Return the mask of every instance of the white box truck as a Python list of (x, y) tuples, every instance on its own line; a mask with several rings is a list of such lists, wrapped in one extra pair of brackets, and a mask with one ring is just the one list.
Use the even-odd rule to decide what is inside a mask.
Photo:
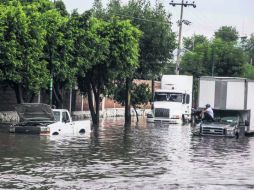
[(182, 123), (183, 120), (189, 120), (191, 116), (192, 100), (193, 77), (185, 75), (163, 75), (161, 81), (161, 89), (155, 91), (154, 95), (152, 115), (151, 116), (150, 121), (158, 122), (175, 123)]
[(246, 134), (251, 134), (254, 130), (254, 81), (245, 78), (229, 77), (216, 77), (204, 76), (199, 79), (199, 86), (198, 107), (202, 109), (204, 108), (206, 104), (210, 104), (213, 109), (214, 113), (214, 121), (211, 122), (203, 121), (197, 124), (197, 127), (195, 133), (202, 135), (234, 136), (238, 136), (240, 132)]

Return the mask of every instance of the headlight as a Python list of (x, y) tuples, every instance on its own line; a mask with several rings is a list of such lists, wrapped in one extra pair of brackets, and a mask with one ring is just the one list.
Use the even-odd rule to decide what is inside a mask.
[(147, 116), (147, 118), (153, 118), (153, 115), (148, 113)]
[(49, 135), (50, 133), (50, 128), (48, 127), (41, 127), (40, 130), (40, 135)]
[(226, 131), (227, 135), (232, 136), (236, 135), (235, 134), (234, 129), (227, 129)]
[(11, 133), (15, 133), (15, 126), (13, 125), (11, 125), (9, 129), (10, 134)]

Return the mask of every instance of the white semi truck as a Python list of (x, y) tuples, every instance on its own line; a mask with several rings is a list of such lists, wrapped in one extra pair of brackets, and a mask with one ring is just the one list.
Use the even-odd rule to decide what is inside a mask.
[(245, 78), (229, 77), (216, 77), (204, 76), (199, 79), (199, 88), (198, 107), (201, 111), (204, 108), (206, 104), (210, 104), (213, 109), (214, 113), (214, 121), (201, 120), (201, 122), (196, 122), (196, 126), (194, 130), (194, 134), (202, 135), (223, 136), (227, 136), (232, 137), (237, 136), (241, 133), (242, 134), (250, 135), (253, 133), (254, 129), (254, 81)]
[(193, 78), (192, 76), (182, 75), (163, 75), (161, 81), (161, 89), (155, 91), (154, 95), (152, 115), (151, 113), (150, 118), (148, 114), (148, 121), (171, 123), (182, 123), (183, 119), (185, 122), (191, 118), (192, 98)]

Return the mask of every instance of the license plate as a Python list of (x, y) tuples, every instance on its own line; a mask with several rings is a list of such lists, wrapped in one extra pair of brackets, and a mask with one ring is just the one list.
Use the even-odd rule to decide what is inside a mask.
[(216, 131), (214, 129), (210, 129), (210, 132), (213, 133)]

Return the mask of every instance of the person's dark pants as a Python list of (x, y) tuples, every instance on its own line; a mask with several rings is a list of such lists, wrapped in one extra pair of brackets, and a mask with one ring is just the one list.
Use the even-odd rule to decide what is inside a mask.
[(210, 122), (213, 122), (214, 121), (213, 117), (206, 112), (204, 112), (204, 116), (203, 120)]

